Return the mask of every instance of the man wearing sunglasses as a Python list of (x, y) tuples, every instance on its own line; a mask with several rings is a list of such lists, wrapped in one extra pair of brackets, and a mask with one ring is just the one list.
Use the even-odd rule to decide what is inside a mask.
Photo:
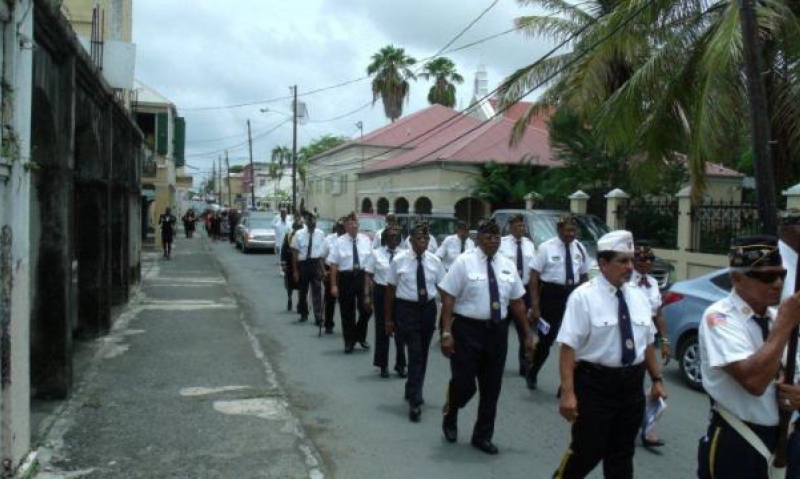
[(778, 438), (779, 410), (797, 410), (800, 406), (800, 386), (783, 384), (779, 379), (782, 358), (793, 328), (800, 323), (800, 295), (796, 294), (786, 299), (776, 312), (787, 271), (783, 266), (777, 238), (769, 235), (739, 237), (733, 241), (729, 255), (733, 289), (729, 296), (711, 305), (704, 314), (699, 326), (699, 340), (703, 386), (712, 400), (712, 412), (707, 434), (700, 440), (698, 478), (765, 479), (769, 478), (769, 461), (759, 450), (773, 452)]
[[(660, 351), (662, 360), (666, 365), (670, 356), (669, 341), (666, 334), (666, 325), (661, 313), (662, 297), (656, 280), (649, 274), (656, 258), (648, 241), (636, 240), (634, 246), (633, 271), (630, 282), (632, 286), (641, 290), (647, 298), (650, 305), (653, 321), (658, 331), (655, 336), (655, 346)], [(647, 448), (661, 447), (665, 444), (656, 434), (654, 428), (647, 432), (644, 421), (640, 437), (643, 445)]]

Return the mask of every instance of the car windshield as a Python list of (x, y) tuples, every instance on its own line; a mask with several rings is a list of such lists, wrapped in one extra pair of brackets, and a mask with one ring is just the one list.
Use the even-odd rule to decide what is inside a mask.
[(359, 227), (361, 231), (369, 231), (376, 232), (383, 228), (385, 224), (385, 220), (381, 218), (375, 217), (361, 217), (358, 219), (359, 223)]
[[(533, 231), (533, 240), (537, 247), (543, 242), (557, 235), (557, 223), (561, 213), (540, 213), (527, 215), (527, 224), (529, 231)], [(576, 216), (578, 231), (578, 238), (583, 242), (590, 243), (594, 243), (610, 230), (600, 219), (595, 216), (586, 214)]]
[(248, 224), (251, 229), (272, 229), (273, 227), (271, 219), (263, 218), (252, 218), (248, 220)]
[(455, 234), (458, 222), (457, 218), (443, 218), (431, 217), (427, 219), (429, 227), (429, 233), (437, 237), (443, 237)]

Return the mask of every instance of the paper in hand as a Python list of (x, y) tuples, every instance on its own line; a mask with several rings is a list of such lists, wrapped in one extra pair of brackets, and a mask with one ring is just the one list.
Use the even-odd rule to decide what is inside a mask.
[(540, 318), (538, 322), (538, 329), (543, 335), (547, 335), (549, 332), (551, 327), (549, 323), (543, 318)]

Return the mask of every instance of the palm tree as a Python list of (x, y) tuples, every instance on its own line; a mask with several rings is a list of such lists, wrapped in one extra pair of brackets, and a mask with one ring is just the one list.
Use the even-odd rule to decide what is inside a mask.
[(407, 99), (410, 91), (408, 79), (416, 79), (415, 74), (409, 69), (417, 62), (414, 58), (406, 55), (403, 48), (398, 48), (392, 45), (388, 45), (379, 50), (379, 52), (373, 55), (370, 63), (366, 69), (369, 76), (375, 75), (372, 82), (373, 106), (379, 97), (383, 103), (385, 115), (393, 122), (402, 116), (403, 104)]
[(284, 166), (291, 162), (292, 152), (287, 146), (275, 146), (271, 153), (271, 162), (269, 166), (268, 173), (269, 177), (275, 182), (275, 195), (277, 196), (279, 184), (284, 172)]
[(452, 109), (456, 104), (456, 88), (454, 84), (462, 84), (464, 79), (456, 70), (455, 64), (449, 59), (445, 57), (439, 57), (425, 64), (423, 71), (420, 75), (427, 80), (434, 78), (436, 83), (429, 89), (428, 100), (430, 104), (439, 104)]

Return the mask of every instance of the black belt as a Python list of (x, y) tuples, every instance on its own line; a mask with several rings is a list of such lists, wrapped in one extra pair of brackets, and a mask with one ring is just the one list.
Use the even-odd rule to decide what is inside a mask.
[[(769, 426), (761, 425), (745, 421), (742, 421), (746, 426), (752, 430), (755, 434), (761, 438), (772, 438), (777, 437), (779, 428), (779, 426)], [(714, 419), (719, 423), (724, 423), (733, 428), (719, 413), (716, 409), (712, 408), (713, 421)]]
[(419, 301), (405, 300), (407, 299), (397, 298), (396, 296), (395, 301), (400, 303), (404, 303), (410, 306), (426, 306), (436, 301), (435, 300), (435, 299), (428, 300), (428, 301), (424, 303), (420, 303)]
[(356, 276), (364, 273), (364, 270), (360, 269), (354, 271), (353, 270), (345, 271), (338, 271), (338, 274), (344, 276)]
[(584, 361), (579, 361), (577, 365), (577, 370), (589, 371), (594, 373), (598, 373), (606, 376), (622, 378), (642, 373), (644, 366), (644, 362), (635, 365), (618, 367), (611, 367), (595, 363)]
[(548, 288), (565, 292), (570, 292), (574, 290), (578, 285), (565, 285), (557, 283), (545, 282), (541, 281), (542, 288)]
[(480, 326), (488, 328), (507, 324), (507, 321), (503, 320), (496, 322), (489, 319), (486, 320), (470, 318), (459, 314), (454, 314), (454, 319), (461, 322), (475, 326)]

